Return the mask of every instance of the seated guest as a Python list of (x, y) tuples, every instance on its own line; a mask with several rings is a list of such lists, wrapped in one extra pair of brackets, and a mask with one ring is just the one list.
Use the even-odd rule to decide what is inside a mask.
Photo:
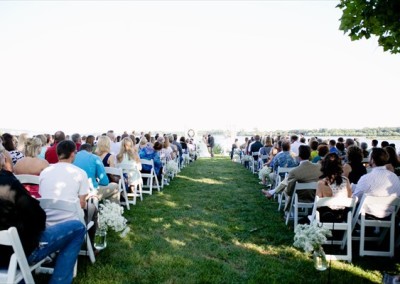
[[(279, 166), (280, 167), (295, 167), (299, 164), (295, 156), (290, 150), (291, 150), (291, 146), (290, 141), (286, 140), (285, 139), (282, 143), (282, 151), (277, 154), (276, 155), (273, 159), (271, 165), (273, 171), (270, 175), (271, 180), (275, 180), (276, 174)], [(284, 176), (281, 177), (284, 178)]]
[[(49, 166), (42, 171), (39, 177), (39, 193), (42, 198), (60, 200), (65, 200), (73, 202), (80, 202), (81, 207), (85, 209), (85, 212), (87, 223), (93, 220), (94, 224), (88, 231), (92, 245), (94, 245), (94, 239), (97, 227), (97, 203), (94, 195), (89, 195), (90, 191), (89, 179), (85, 171), (73, 164), (75, 157), (76, 146), (74, 142), (70, 140), (61, 140), (57, 145), (58, 162)], [(47, 212), (46, 224), (49, 226), (61, 221), (74, 220), (79, 220), (79, 216), (65, 212)]]
[(54, 142), (47, 150), (45, 154), (45, 158), (49, 163), (50, 164), (54, 164), (58, 162), (57, 150), (57, 146), (59, 142), (66, 140), (66, 137), (63, 131), (57, 131), (54, 136)]
[(73, 164), (84, 170), (88, 176), (91, 188), (96, 194), (100, 201), (104, 199), (108, 199), (112, 202), (119, 204), (120, 200), (120, 194), (118, 184), (112, 182), (110, 183), (104, 166), (100, 158), (96, 155), (92, 153), (92, 145), (85, 143), (80, 146), (81, 150), (76, 154)]
[(368, 144), (365, 142), (361, 142), (360, 145), (361, 150), (362, 148), (363, 158), (367, 158), (369, 157)]
[(317, 163), (321, 161), (321, 160), (325, 155), (329, 153), (329, 146), (325, 144), (319, 144), (317, 149), (318, 153), (318, 154), (312, 161), (312, 163)]
[(360, 177), (367, 173), (366, 167), (362, 164), (363, 156), (362, 149), (356, 145), (352, 145), (347, 148), (347, 162), (344, 164), (343, 169), (343, 175), (348, 179), (351, 184), (357, 184)]
[(319, 143), (315, 138), (314, 140), (310, 140), (309, 145), (311, 149), (310, 161), (311, 161), (316, 157), (318, 156), (318, 149)]
[(40, 152), (37, 156), (41, 159), (45, 159), (45, 152), (46, 152), (48, 147), (47, 144), (47, 137), (43, 134), (39, 134), (34, 137), (36, 137), (40, 139), (42, 143), (41, 151)]
[[(298, 155), (300, 162), (299, 166), (295, 167), (290, 171), (285, 179), (274, 189), (267, 191), (263, 190), (264, 195), (269, 198), (272, 198), (273, 194), (277, 193), (285, 189), (286, 200), (290, 200), (285, 203), (289, 203), (294, 191), (294, 189), (296, 182), (309, 182), (318, 181), (319, 177), (321, 174), (320, 168), (321, 168), (320, 164), (314, 164), (309, 161), (309, 159), (311, 152), (311, 148), (307, 145), (300, 145), (298, 150), (300, 155)], [(310, 199), (314, 199), (314, 196), (311, 196)]]
[[(342, 161), (336, 153), (328, 153), (321, 161), (321, 168), (322, 174), (318, 182), (317, 190), (316, 195), (320, 197), (351, 197), (352, 193), (350, 183), (348, 179), (343, 175)], [(359, 147), (354, 145), (351, 147)]]
[[(186, 142), (186, 140), (184, 136), (181, 136), (179, 142), (180, 143), (182, 148), (183, 154), (188, 154), (188, 146)], [(161, 143), (162, 145), (162, 142), (158, 142)], [(153, 145), (154, 147), (154, 144)]]
[(78, 152), (79, 151), (82, 144), (82, 138), (80, 134), (79, 133), (75, 133), (71, 135), (71, 140), (76, 144), (76, 148)]
[(4, 133), (2, 136), (2, 142), (4, 147), (8, 152), (11, 157), (13, 166), (15, 165), (18, 160), (23, 158), (25, 156), (24, 155), (21, 151), (17, 150), (17, 142), (18, 142), (17, 138), (12, 135), (8, 133)]
[(393, 172), (398, 176), (400, 176), (400, 161), (395, 149), (391, 146), (386, 146), (384, 149), (386, 150), (389, 156), (389, 159), (387, 164), (386, 165), (387, 169)]
[[(117, 156), (117, 163), (116, 167), (123, 168), (125, 177), (127, 180), (127, 188), (136, 185), (139, 181), (140, 183), (142, 178), (141, 173), (142, 167), (141, 162), (133, 141), (130, 137), (124, 137), (121, 142), (120, 151)], [(133, 192), (133, 190), (130, 191)]]
[(4, 160), (2, 164), (0, 169), (4, 169), (8, 171), (13, 172), (13, 169), (12, 158), (8, 151), (5, 149), (2, 143), (2, 136), (0, 136), (0, 153), (3, 160)]
[[(111, 141), (109, 137), (105, 135), (98, 137), (98, 141), (94, 153), (99, 156), (103, 163), (104, 167), (116, 167), (116, 157), (115, 155), (111, 153)], [(107, 174), (108, 177), (110, 182), (120, 183), (119, 182), (119, 177), (115, 175)]]
[[(72, 283), (74, 267), (76, 261), (83, 242), (86, 231), (85, 226), (78, 220), (64, 220), (52, 223), (52, 225), (46, 226), (46, 212), (41, 208), (38, 200), (32, 197), (14, 175), (9, 171), (2, 169), (0, 173), (0, 230), (5, 230), (11, 227), (16, 227), (21, 241), (24, 252), (30, 265), (34, 264), (55, 252), (58, 252), (56, 258), (54, 270), (49, 283)], [(0, 246), (0, 267), (8, 266), (12, 251), (12, 247)], [(0, 163), (4, 162), (4, 158), (0, 158)]]
[[(22, 159), (18, 160), (14, 167), (14, 174), (26, 174), (35, 175), (39, 176), (43, 169), (44, 169), (50, 165), (46, 160), (38, 158), (38, 154), (41, 152), (42, 146), (42, 140), (36, 137), (34, 138), (27, 138), (25, 146), (25, 155)], [(34, 197), (39, 198), (40, 196), (38, 192), (40, 187), (37, 185), (32, 185), (26, 184), (25, 187), (30, 193)]]
[(336, 144), (336, 148), (338, 149), (338, 153), (339, 157), (343, 160), (341, 161), (346, 161), (346, 151), (345, 146), (343, 142), (339, 142), (339, 140)]
[[(370, 164), (372, 168), (372, 171), (362, 176), (355, 187), (352, 196), (356, 196), (360, 201), (364, 194), (372, 196), (395, 196), (400, 197), (400, 181), (397, 175), (386, 168), (389, 158), (389, 156), (386, 150), (382, 148), (372, 148), (370, 159)], [(392, 209), (376, 205), (367, 209), (366, 213), (379, 218), (384, 218), (392, 214)]]
[[(155, 173), (157, 176), (158, 180), (161, 180), (162, 170), (162, 164), (159, 151), (162, 149), (162, 145), (158, 142), (156, 141), (154, 145), (154, 148), (149, 146), (147, 146), (143, 148), (139, 151), (139, 156), (141, 159), (152, 160), (154, 161), (154, 169)], [(142, 165), (142, 171), (140, 172), (146, 173), (150, 173), (151, 169), (152, 168), (148, 165)]]
[[(265, 143), (264, 143), (263, 147), (260, 148), (259, 151), (260, 156), (267, 156), (267, 158), (259, 161), (259, 168), (261, 169), (263, 165), (267, 163), (269, 154), (271, 150), (273, 147), (272, 142), (272, 138), (269, 136), (268, 135), (265, 139)], [(232, 160), (232, 157), (231, 158)]]
[[(321, 168), (322, 174), (318, 182), (316, 194), (319, 197), (351, 197), (352, 193), (351, 186), (349, 180), (343, 174), (342, 162), (340, 158), (337, 153), (328, 153), (321, 161)], [(317, 208), (320, 214), (320, 220), (327, 222), (340, 222), (344, 221), (347, 216), (348, 208), (338, 207), (330, 207), (325, 206)], [(353, 145), (349, 147), (356, 147), (360, 149), (357, 145)]]
[(87, 143), (91, 145), (93, 150), (93, 153), (96, 153), (96, 149), (97, 145), (95, 143), (95, 137), (92, 135), (88, 135), (86, 138), (85, 144), (86, 143)]

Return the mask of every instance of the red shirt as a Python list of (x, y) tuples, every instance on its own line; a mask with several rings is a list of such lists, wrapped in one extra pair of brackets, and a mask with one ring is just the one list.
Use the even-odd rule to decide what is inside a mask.
[(57, 147), (57, 143), (54, 143), (53, 145), (48, 148), (45, 154), (45, 158), (50, 164), (54, 164), (58, 162), (58, 157), (56, 149)]

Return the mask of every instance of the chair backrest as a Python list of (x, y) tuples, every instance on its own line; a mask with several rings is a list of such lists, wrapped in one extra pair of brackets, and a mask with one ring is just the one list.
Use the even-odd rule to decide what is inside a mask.
[(145, 165), (149, 165), (151, 166), (151, 170), (150, 174), (153, 175), (154, 171), (154, 161), (153, 159), (149, 160), (145, 159), (140, 159), (142, 166)]
[(277, 173), (275, 177), (275, 187), (279, 185), (282, 180), (282, 176), (286, 176), (292, 169), (295, 169), (292, 167), (284, 167), (278, 166), (277, 171)]
[(315, 198), (312, 214), (311, 216), (311, 220), (315, 220), (316, 216), (316, 212), (319, 207), (332, 207), (330, 208), (341, 207), (353, 208), (355, 207), (356, 199), (355, 197), (351, 198), (341, 197), (325, 197), (321, 198), (317, 196)]
[(11, 246), (14, 252), (11, 257), (9, 265), (7, 270), (0, 269), (0, 283), (17, 283), (24, 279), (26, 283), (35, 283), (31, 272), (37, 265), (30, 267), (28, 263), (21, 243), (17, 229), (15, 227), (11, 227), (7, 230), (0, 230), (0, 245)]
[[(124, 180), (123, 176), (123, 172), (122, 168), (112, 167), (105, 167), (105, 171), (107, 174), (114, 175), (119, 177), (119, 188), (121, 192), (122, 190), (122, 184), (124, 184), (123, 180)], [(123, 185), (124, 187), (126, 186), (124, 185)]]
[(51, 199), (43, 198), (39, 198), (40, 205), (44, 210), (48, 209), (64, 211), (74, 213), (78, 216), (80, 221), (84, 224), (86, 225), (84, 214), (84, 212), (80, 205), (79, 201), (75, 202), (64, 200)]
[(38, 175), (24, 174), (18, 174), (14, 176), (21, 182), (19, 183), (26, 184), (35, 184), (39, 185), (39, 177)]
[[(81, 209), (80, 201), (74, 202), (73, 201), (61, 200), (43, 198), (39, 198), (40, 205), (44, 210), (49, 209), (64, 211), (73, 213), (79, 216), (79, 220), (86, 226), (87, 230), (91, 228), (94, 224), (93, 220), (86, 223), (85, 214), (82, 208)], [(87, 246), (86, 250), (81, 250), (80, 254), (88, 255), (92, 263), (96, 262), (95, 261), (95, 257), (92, 246), (90, 238), (86, 235), (86, 246)], [(45, 215), (48, 215), (47, 211)], [(87, 214), (90, 215), (90, 213)]]
[(385, 209), (393, 211), (392, 212), (391, 216), (394, 218), (398, 211), (400, 206), (400, 200), (397, 196), (391, 195), (393, 196), (375, 196), (363, 195), (363, 196), (359, 204), (356, 214), (354, 215), (353, 222), (353, 229), (361, 215), (365, 215), (367, 209), (371, 206), (380, 206), (380, 208)]
[(277, 176), (278, 174), (281, 178), (283, 176), (281, 175), (285, 175), (288, 174), (292, 169), (293, 171), (294, 167), (284, 167), (278, 166), (277, 172)]

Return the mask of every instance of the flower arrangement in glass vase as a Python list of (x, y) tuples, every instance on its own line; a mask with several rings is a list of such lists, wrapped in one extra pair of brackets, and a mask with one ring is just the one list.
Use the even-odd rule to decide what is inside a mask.
[(294, 246), (302, 249), (307, 253), (313, 252), (314, 265), (316, 269), (322, 271), (327, 269), (327, 262), (325, 254), (321, 245), (326, 242), (327, 238), (333, 235), (330, 230), (326, 228), (315, 223), (311, 224), (301, 224), (296, 226), (294, 240)]
[(99, 204), (98, 227), (96, 231), (95, 244), (96, 249), (103, 249), (107, 246), (106, 239), (107, 232), (108, 228), (112, 228), (116, 232), (121, 232), (120, 235), (121, 237), (125, 237), (130, 230), (130, 229), (127, 225), (127, 220), (122, 215), (124, 211), (123, 207), (116, 203), (110, 202), (109, 200), (105, 200), (103, 204)]
[(176, 161), (172, 160), (170, 161), (168, 161), (165, 167), (166, 172), (167, 176), (168, 176), (172, 177), (178, 173), (178, 165)]

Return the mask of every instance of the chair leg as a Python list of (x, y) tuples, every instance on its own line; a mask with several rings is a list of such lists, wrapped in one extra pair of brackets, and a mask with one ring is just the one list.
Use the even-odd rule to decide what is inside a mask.
[[(360, 256), (364, 256), (364, 250), (365, 234), (365, 228), (364, 223), (365, 222), (361, 221), (360, 230), (360, 247), (359, 252)], [(363, 215), (362, 218), (365, 218)]]

